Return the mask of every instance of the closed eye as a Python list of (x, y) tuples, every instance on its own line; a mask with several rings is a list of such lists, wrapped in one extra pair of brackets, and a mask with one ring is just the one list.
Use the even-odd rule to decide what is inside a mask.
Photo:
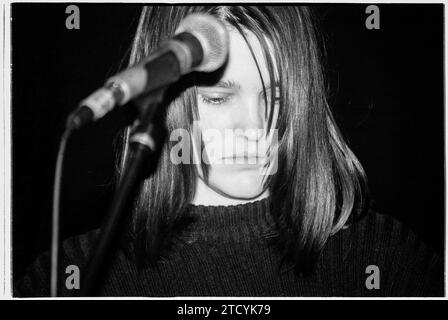
[(203, 94), (199, 94), (199, 96), (202, 102), (206, 104), (211, 105), (218, 106), (223, 104), (229, 101), (231, 97), (230, 95), (222, 96), (208, 96)]

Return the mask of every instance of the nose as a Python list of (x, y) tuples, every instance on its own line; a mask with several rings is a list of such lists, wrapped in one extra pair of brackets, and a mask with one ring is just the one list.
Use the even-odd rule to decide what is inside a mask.
[(235, 129), (242, 135), (248, 140), (257, 141), (263, 136), (263, 132), (265, 121), (265, 109), (264, 100), (259, 98), (258, 96), (251, 96), (241, 101), (240, 105), (237, 108), (235, 115)]

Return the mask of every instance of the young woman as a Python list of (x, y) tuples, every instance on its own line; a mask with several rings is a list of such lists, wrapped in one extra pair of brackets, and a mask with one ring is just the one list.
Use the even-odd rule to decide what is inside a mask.
[[(327, 104), (316, 26), (310, 9), (304, 6), (252, 7), (226, 6), (163, 6), (143, 8), (132, 49), (130, 64), (136, 64), (158, 47), (161, 41), (172, 36), (181, 20), (189, 14), (199, 12), (213, 15), (224, 23), (229, 33), (229, 55), (226, 64), (212, 75), (194, 74), (176, 86), (177, 94), (170, 94), (166, 122), (170, 138), (163, 150), (157, 170), (141, 187), (122, 245), (103, 275), (96, 294), (106, 296), (424, 296), (443, 295), (442, 265), (438, 258), (407, 229), (398, 222), (369, 210), (365, 175), (361, 165), (342, 137)], [(49, 257), (41, 257), (17, 287), (17, 293), (27, 295), (49, 295)], [(70, 265), (85, 266), (97, 234), (94, 232), (65, 241), (61, 266)], [(180, 144), (190, 161), (176, 161)], [(190, 134), (181, 141), (172, 133), (180, 128)], [(127, 156), (128, 131), (124, 135), (122, 163)], [(74, 295), (70, 290), (63, 289), (62, 295)]]

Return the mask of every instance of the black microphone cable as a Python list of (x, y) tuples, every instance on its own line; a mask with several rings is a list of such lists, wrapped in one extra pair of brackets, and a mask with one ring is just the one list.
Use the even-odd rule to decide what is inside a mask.
[(61, 138), (58, 151), (55, 172), (53, 190), (52, 216), (51, 257), (51, 286), (50, 291), (52, 297), (58, 297), (58, 270), (60, 246), (59, 236), (60, 234), (60, 204), (61, 186), (63, 167), (66, 145), (73, 130), (69, 128), (66, 128)]

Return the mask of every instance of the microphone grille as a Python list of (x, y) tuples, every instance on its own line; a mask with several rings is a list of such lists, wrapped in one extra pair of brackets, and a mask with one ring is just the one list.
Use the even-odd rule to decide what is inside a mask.
[(227, 57), (229, 44), (228, 33), (224, 24), (216, 18), (208, 14), (198, 13), (192, 13), (182, 20), (175, 33), (187, 32), (195, 36), (201, 44), (203, 51), (203, 61), (194, 69), (198, 71), (209, 72), (214, 71), (223, 65)]

